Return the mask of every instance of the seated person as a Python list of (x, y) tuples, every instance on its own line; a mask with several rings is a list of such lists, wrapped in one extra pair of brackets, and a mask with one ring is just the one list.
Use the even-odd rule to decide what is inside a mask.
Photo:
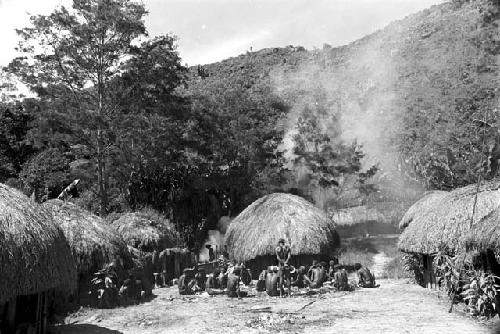
[(326, 279), (326, 271), (324, 267), (320, 265), (312, 269), (312, 273), (311, 282), (309, 285), (309, 287), (314, 289), (322, 287)]
[(195, 278), (197, 282), (197, 286), (203, 291), (205, 290), (205, 285), (207, 278), (206, 274), (204, 269), (199, 269), (197, 273), (195, 274)]
[(307, 274), (307, 276), (311, 279), (312, 279), (312, 275), (313, 269), (314, 269), (318, 266), (318, 262), (317, 260), (313, 260), (312, 264), (309, 268)]
[(260, 274), (258, 278), (257, 284), (256, 286), (256, 290), (259, 291), (265, 291), (266, 289), (266, 280), (267, 270), (263, 270)]
[(292, 280), (290, 285), (295, 286), (301, 289), (309, 286), (311, 282), (309, 278), (306, 274), (306, 270), (305, 266), (300, 266), (298, 270), (296, 270), (296, 274), (294, 278)]
[(247, 296), (247, 292), (243, 291), (240, 291), (241, 274), (241, 270), (242, 270), (240, 266), (236, 265), (235, 267), (234, 265), (232, 272), (228, 275), (227, 284), (227, 296), (230, 297), (236, 297), (241, 298)]
[(365, 288), (375, 288), (379, 286), (380, 285), (376, 285), (375, 278), (375, 277), (368, 268), (365, 267), (358, 263), (355, 264), (355, 269), (357, 273), (358, 279), (358, 286)]
[(219, 278), (220, 273), (220, 269), (216, 268), (212, 274), (209, 274), (206, 280), (205, 287), (206, 292), (210, 295), (213, 295), (222, 293), (222, 290)]
[(279, 292), (278, 285), (279, 280), (278, 267), (270, 266), (269, 268), (268, 266), (265, 282), (266, 291), (269, 296), (279, 296)]
[(199, 287), (197, 286), (197, 282), (195, 278), (194, 277), (194, 270), (189, 268), (184, 268), (183, 273), (179, 278), (178, 283), (179, 294), (182, 295), (192, 295), (199, 291)]
[(335, 288), (339, 291), (349, 291), (350, 289), (348, 281), (348, 274), (346, 270), (342, 268), (338, 265), (334, 265), (335, 269), (333, 276), (333, 284)]
[(328, 275), (329, 279), (334, 280), (334, 275), (337, 270), (337, 268), (336, 270), (337, 264), (334, 260), (330, 260), (329, 263)]

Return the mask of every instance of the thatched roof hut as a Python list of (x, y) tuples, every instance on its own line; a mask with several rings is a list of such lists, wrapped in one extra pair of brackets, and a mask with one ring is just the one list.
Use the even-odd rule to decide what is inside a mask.
[(292, 256), (303, 255), (331, 255), (339, 245), (340, 241), (333, 224), (324, 212), (304, 199), (295, 195), (280, 193), (276, 193), (262, 197), (251, 204), (233, 220), (227, 232), (226, 237), (230, 257), (239, 262), (245, 262), (261, 256), (274, 256), (275, 249), (280, 238), (285, 238), (291, 247)]
[(34, 294), (58, 287), (74, 289), (76, 273), (74, 264), (69, 245), (63, 233), (54, 223), (49, 212), (18, 191), (0, 183), (0, 298), (0, 305), (13, 296)]
[(126, 245), (122, 238), (101, 218), (72, 203), (55, 199), (42, 203), (52, 214), (56, 223), (60, 226), (69, 242), (71, 249), (77, 265), (78, 273), (82, 275), (91, 274), (100, 269), (105, 265), (115, 260), (119, 255), (126, 265), (131, 263), (131, 258)]
[(408, 209), (400, 221), (399, 226), (401, 230), (405, 229), (415, 218), (423, 214), (428, 210), (434, 207), (439, 205), (440, 201), (448, 192), (446, 191), (431, 191), (426, 193)]
[(487, 234), (498, 222), (495, 211), (500, 208), (500, 180), (493, 181), (483, 182), (479, 189), (476, 208), (473, 220), (472, 230), (470, 226), (477, 187), (473, 185), (451, 191), (424, 212), (416, 216), (401, 235), (398, 246), (402, 251), (414, 253), (429, 254), (442, 251), (453, 254), (463, 250), (466, 244), (478, 241), (476, 245), (484, 245), (491, 244)]
[(112, 226), (122, 237), (128, 245), (143, 251), (151, 252), (155, 250), (160, 251), (165, 249), (179, 246), (180, 242), (180, 237), (174, 226), (169, 220), (158, 213), (151, 210), (143, 211), (124, 214), (116, 220), (112, 222)]
[(358, 206), (334, 210), (330, 212), (330, 216), (335, 222), (337, 226), (350, 226), (370, 221), (382, 221), (386, 218), (378, 210), (374, 208), (370, 208), (365, 205), (363, 206)]

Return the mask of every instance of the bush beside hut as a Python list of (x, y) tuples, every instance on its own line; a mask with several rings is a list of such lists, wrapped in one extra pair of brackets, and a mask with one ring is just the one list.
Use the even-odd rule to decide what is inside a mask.
[(38, 333), (44, 333), (47, 325), (47, 304), (51, 298), (53, 289), (60, 288), (68, 292), (74, 289), (76, 280), (76, 270), (68, 243), (62, 231), (55, 225), (49, 212), (18, 191), (0, 183), (0, 273), (0, 330), (7, 332), (15, 332), (19, 322), (24, 322), (23, 326), (27, 327)]
[(295, 195), (280, 193), (276, 193), (262, 197), (251, 204), (233, 220), (227, 231), (226, 238), (230, 258), (238, 262), (246, 262), (254, 274), (270, 265), (276, 265), (275, 249), (280, 238), (284, 238), (291, 247), (292, 256), (291, 265), (309, 265), (313, 259), (326, 260), (336, 255), (336, 251), (340, 245), (340, 239), (332, 222), (323, 211), (304, 199)]

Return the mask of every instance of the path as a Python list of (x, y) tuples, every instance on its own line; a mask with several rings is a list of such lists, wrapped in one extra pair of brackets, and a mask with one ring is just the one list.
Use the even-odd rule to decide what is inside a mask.
[(401, 280), (395, 281), (379, 280), (381, 287), (377, 289), (362, 289), (351, 292), (328, 293), (315, 296), (305, 296), (280, 299), (260, 295), (241, 300), (229, 299), (225, 296), (209, 297), (179, 297), (173, 288), (155, 290), (157, 297), (150, 302), (140, 305), (110, 310), (87, 310), (66, 320), (74, 324), (61, 327), (63, 333), (73, 334), (80, 333), (96, 334), (119, 333), (155, 334), (166, 333), (290, 333), (388, 333), (455, 333), (459, 334), (490, 333), (494, 323), (489, 323), (490, 328), (460, 313), (447, 313), (448, 303), (446, 299), (440, 300), (433, 292), (412, 284), (408, 284)]
[(385, 274), (384, 276), (386, 265), (393, 259), (389, 257), (383, 252), (382, 252), (375, 254), (373, 257), (373, 266), (371, 269), (376, 278), (388, 277)]

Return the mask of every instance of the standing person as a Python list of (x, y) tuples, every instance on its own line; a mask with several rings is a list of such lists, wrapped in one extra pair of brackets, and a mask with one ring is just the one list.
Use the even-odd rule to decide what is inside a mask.
[(212, 247), (213, 246), (209, 244), (205, 246), (208, 250), (209, 256), (209, 262), (211, 262), (215, 260), (215, 255), (214, 251)]
[(289, 246), (285, 244), (285, 238), (279, 238), (278, 246), (275, 251), (278, 262), (279, 272), (278, 270), (279, 278), (280, 296), (282, 296), (284, 291), (283, 290), (284, 285), (286, 282), (288, 289), (289, 294), (290, 292), (290, 288), (289, 267), (288, 262), (291, 257), (291, 250)]

